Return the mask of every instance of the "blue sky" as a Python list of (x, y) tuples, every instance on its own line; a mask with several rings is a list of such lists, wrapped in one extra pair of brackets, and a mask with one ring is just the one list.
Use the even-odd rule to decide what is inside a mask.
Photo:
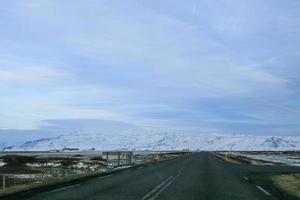
[(180, 1), (174, 0), (156, 1), (152, 0), (92, 1), (51, 0), (21, 1), (0, 1), (0, 129), (36, 129), (43, 120), (56, 119), (102, 119), (122, 121), (150, 128), (192, 130), (205, 132), (288, 135), (300, 135), (300, 2), (296, 0), (253, 0), (249, 1), (229, 0), (200, 0)]

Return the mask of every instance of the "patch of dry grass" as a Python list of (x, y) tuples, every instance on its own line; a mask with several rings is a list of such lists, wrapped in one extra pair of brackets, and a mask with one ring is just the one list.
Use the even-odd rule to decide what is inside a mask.
[(213, 153), (215, 156), (227, 162), (228, 162), (236, 164), (241, 164), (241, 162), (237, 161), (239, 160), (233, 159), (229, 156), (227, 156), (224, 154), (217, 153)]
[(298, 173), (299, 174), (295, 174), (277, 175), (272, 177), (272, 179), (275, 185), (276, 186), (280, 189), (291, 195), (296, 197), (300, 199), (300, 174)]
[(239, 164), (244, 164), (261, 165), (284, 165), (284, 164), (272, 162), (270, 161), (261, 160), (248, 157), (247, 156), (239, 155), (228, 153), (226, 157), (226, 153), (220, 152), (222, 153), (212, 153), (216, 156), (224, 160), (225, 161), (232, 163)]

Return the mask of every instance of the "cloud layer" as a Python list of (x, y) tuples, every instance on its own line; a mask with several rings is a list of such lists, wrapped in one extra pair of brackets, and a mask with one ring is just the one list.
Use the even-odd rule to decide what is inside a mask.
[(299, 101), (300, 69), (300, 38), (300, 16), (298, 12), (300, 5), (297, 1), (259, 1), (243, 2), (231, 0), (221, 0), (214, 2), (204, 0), (184, 2), (180, 1), (77, 1), (68, 1), (45, 0), (41, 1), (9, 1), (0, 3), (0, 25), (5, 28), (0, 30), (0, 128), (29, 129), (37, 127), (40, 121), (50, 119), (92, 119), (108, 119), (128, 122), (151, 128), (195, 130), (199, 132), (211, 132), (298, 135), (300, 130), (300, 105)]

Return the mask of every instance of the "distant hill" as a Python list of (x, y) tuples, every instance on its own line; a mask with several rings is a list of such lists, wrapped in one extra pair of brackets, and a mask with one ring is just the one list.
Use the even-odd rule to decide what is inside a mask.
[[(7, 151), (20, 150), (32, 151), (35, 150), (60, 150), (64, 148), (70, 148), (84, 150), (88, 150), (94, 148), (97, 150), (175, 150), (185, 149), (198, 150), (300, 150), (300, 136), (264, 136), (248, 135), (226, 134), (201, 134), (181, 132), (161, 131), (156, 131), (146, 130), (134, 125), (128, 123), (106, 120), (96, 120), (81, 119), (77, 120), (52, 120), (44, 121), (39, 129), (31, 131), (17, 131), (19, 135), (23, 132), (23, 143), (19, 138), (17, 143), (8, 145), (7, 141), (3, 140), (4, 136), (2, 134), (2, 141), (0, 141), (0, 148)], [(0, 133), (14, 135), (14, 130), (9, 131)], [(33, 133), (28, 139), (25, 134)], [(38, 132), (41, 132), (40, 137)], [(33, 134), (35, 137), (33, 140)]]
[(145, 131), (131, 129), (123, 132), (117, 133), (104, 132), (98, 133), (93, 133), (77, 132), (64, 134), (53, 138), (44, 138), (26, 142), (24, 144), (8, 149), (11, 150), (26, 150), (30, 151), (39, 150), (60, 150), (64, 148), (77, 148), (81, 150), (87, 150), (93, 148), (97, 150), (176, 150), (185, 149), (198, 150), (300, 150), (300, 137), (284, 137), (264, 136), (242, 135), (230, 135), (212, 134), (198, 135), (178, 133)]
[(14, 129), (0, 129), (0, 149), (4, 147), (13, 146), (18, 146), (23, 144), (24, 142), (38, 140), (42, 138), (54, 138), (58, 136), (63, 134), (81, 131), (84, 132), (105, 132), (114, 133), (131, 129), (140, 129), (134, 125), (129, 123), (109, 120), (91, 119), (61, 119), (59, 120), (48, 120), (42, 121), (37, 129), (16, 130)]

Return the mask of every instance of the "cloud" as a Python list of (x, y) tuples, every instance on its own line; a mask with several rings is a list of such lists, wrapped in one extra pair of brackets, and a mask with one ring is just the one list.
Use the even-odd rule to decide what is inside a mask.
[[(214, 2), (203, 0), (188, 3), (181, 1), (132, 1), (118, 2), (106, 1), (72, 2), (50, 1), (10, 2), (4, 4), (0, 22), (5, 27), (0, 34), (0, 86), (1, 108), (4, 115), (20, 121), (28, 116), (26, 122), (31, 125), (38, 120), (61, 118), (106, 118), (142, 124), (148, 126), (197, 128), (203, 130), (216, 130), (227, 132), (244, 131), (248, 129), (254, 132), (264, 132), (266, 128), (260, 129), (262, 124), (270, 125), (295, 123), (299, 118), (299, 77), (297, 77), (299, 61), (299, 15), (296, 11), (299, 5), (291, 1), (287, 3), (267, 1), (240, 2), (231, 0)], [(295, 133), (296, 128), (290, 130)]]
[(37, 67), (20, 67), (15, 69), (9, 70), (0, 70), (0, 81), (8, 81), (17, 83), (37, 83), (35, 84), (51, 83), (59, 81), (71, 77), (70, 75), (66, 73), (61, 70), (57, 70), (49, 67), (45, 67), (39, 66)]
[[(33, 57), (30, 57), (20, 54), (13, 55), (15, 54), (5, 53), (7, 54), (0, 54), (0, 82), (2, 82), (2, 86), (13, 84), (19, 84), (42, 85), (53, 85), (64, 82), (65, 83), (69, 81), (70, 82), (75, 79), (75, 75), (70, 71), (65, 70), (65, 63), (60, 63), (54, 62), (50, 59), (41, 59)], [(8, 49), (11, 48), (12, 42), (4, 43), (4, 44)]]

